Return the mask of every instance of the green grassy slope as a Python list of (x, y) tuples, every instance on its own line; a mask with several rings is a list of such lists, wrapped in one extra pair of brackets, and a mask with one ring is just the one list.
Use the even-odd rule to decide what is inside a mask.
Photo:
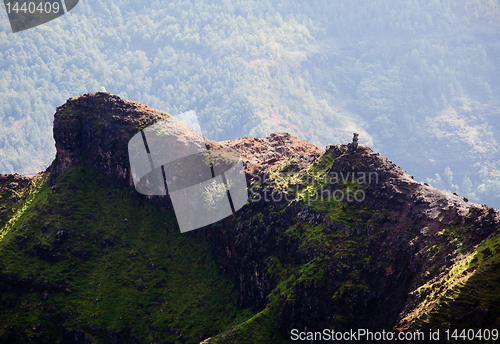
[(221, 344), (238, 343), (243, 344), (266, 343), (282, 344), (293, 343), (291, 340), (285, 338), (276, 328), (276, 321), (277, 321), (275, 312), (271, 307), (266, 307), (265, 309), (257, 314), (253, 317), (240, 324), (234, 326), (229, 330), (213, 338), (208, 339), (202, 343), (204, 344), (213, 343)]
[[(472, 253), (464, 260), (454, 265), (449, 272), (436, 281), (417, 290), (421, 297), (425, 299), (420, 307), (420, 314), (411, 325), (411, 329), (446, 328), (451, 328), (450, 335), (456, 328), (459, 336), (463, 329), (474, 329), (476, 334), (478, 330), (497, 329), (500, 324), (500, 256), (499, 252), (500, 242), (500, 228), (495, 234), (485, 241)], [(491, 342), (476, 337), (475, 343)]]
[(47, 174), (37, 177), (36, 189), (31, 189), (30, 200), (10, 227), (5, 230), (6, 234), (0, 242), (0, 342), (27, 342), (31, 339), (39, 342), (58, 343), (85, 336), (93, 343), (105, 343), (104, 338), (118, 338), (119, 342), (145, 342), (162, 341), (197, 343), (207, 337), (224, 331), (252, 316), (252, 310), (241, 310), (236, 306), (237, 296), (232, 290), (232, 282), (220, 275), (209, 246), (188, 234), (180, 234), (172, 211), (162, 212), (155, 206), (143, 202), (134, 196), (135, 191), (117, 186), (106, 177), (83, 167), (74, 167), (57, 178), (57, 192), (51, 190)]

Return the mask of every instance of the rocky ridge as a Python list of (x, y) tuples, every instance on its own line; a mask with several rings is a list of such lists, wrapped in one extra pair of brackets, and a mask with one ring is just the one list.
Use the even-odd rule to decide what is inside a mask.
[[(355, 152), (349, 152), (349, 145), (328, 146), (325, 154), (315, 160), (312, 166), (321, 166), (328, 160), (326, 174), (338, 173), (345, 176), (373, 173), (374, 180), (359, 187), (364, 193), (363, 201), (338, 202), (339, 209), (332, 209), (322, 200), (282, 202), (279, 196), (267, 197), (268, 202), (252, 202), (231, 227), (227, 226), (222, 237), (209, 229), (203, 231), (215, 248), (224, 271), (238, 282), (242, 305), (257, 305), (261, 308), (271, 305), (278, 308), (278, 324), (284, 334), (295, 328), (303, 331), (334, 327), (337, 331), (355, 328), (409, 330), (412, 325), (419, 322), (424, 313), (419, 307), (426, 297), (417, 295), (418, 288), (433, 282), (441, 282), (450, 270), (473, 253), (480, 243), (493, 235), (497, 235), (500, 224), (500, 212), (495, 209), (469, 202), (466, 198), (451, 194), (414, 181), (412, 177), (391, 162), (361, 145)], [(282, 193), (272, 176), (265, 173), (257, 177), (271, 179), (258, 188), (259, 199), (264, 200), (266, 195)], [(284, 277), (274, 271), (276, 267), (288, 271), (292, 270), (284, 287), (276, 287)], [(320, 282), (310, 282), (311, 276), (304, 273), (313, 261)], [(480, 326), (492, 326), (499, 321), (491, 311), (488, 320), (484, 319)], [(334, 192), (340, 185), (321, 185), (323, 193)], [(443, 285), (436, 297), (444, 295), (452, 286)], [(426, 305), (425, 309), (428, 313), (436, 305)], [(467, 316), (480, 310), (470, 309)], [(268, 295), (276, 295), (273, 301)], [(300, 173), (300, 167), (294, 171)]]
[[(264, 139), (250, 138), (220, 142), (204, 141), (214, 157), (237, 153), (243, 161), (249, 188), (250, 202), (233, 216), (189, 234), (210, 243), (222, 273), (235, 281), (241, 307), (253, 307), (272, 327), (276, 326), (285, 337), (289, 337), (292, 327), (303, 331), (333, 328), (344, 330), (355, 328), (402, 331), (426, 328), (430, 322), (427, 315), (442, 304), (441, 298), (459, 285), (451, 274), (467, 261), (463, 275), (471, 279), (481, 266), (471, 262), (487, 241), (499, 237), (500, 214), (498, 210), (469, 202), (466, 198), (447, 193), (418, 182), (399, 167), (365, 146), (333, 145), (323, 150), (285, 133), (276, 133)], [(127, 187), (133, 186), (126, 146), (132, 136), (149, 125), (170, 116), (136, 102), (123, 100), (109, 93), (99, 92), (73, 98), (56, 110), (54, 124), (57, 155), (49, 169), (53, 190), (57, 192), (56, 178), (75, 166), (84, 166), (105, 175)], [(474, 326), (486, 327), (498, 325), (498, 303), (493, 303), (485, 314), (484, 305), (476, 305), (440, 324), (443, 328), (464, 321), (464, 317), (478, 314), (482, 320)], [(243, 331), (241, 327), (210, 340), (222, 342), (243, 341)], [(200, 135), (186, 127), (185, 132), (178, 140), (188, 145)], [(166, 209), (170, 207), (169, 197), (142, 197)], [(489, 257), (499, 255), (490, 250)]]

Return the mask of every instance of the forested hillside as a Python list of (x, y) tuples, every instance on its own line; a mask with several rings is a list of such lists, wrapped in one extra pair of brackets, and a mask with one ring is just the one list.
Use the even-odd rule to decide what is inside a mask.
[(233, 1), (146, 1), (113, 0), (106, 2), (83, 0), (71, 12), (47, 24), (17, 34), (12, 33), (4, 11), (0, 17), (0, 173), (33, 173), (43, 169), (52, 161), (55, 151), (52, 136), (52, 120), (55, 109), (69, 97), (103, 88), (128, 99), (134, 99), (173, 114), (196, 109), (205, 136), (215, 140), (232, 139), (243, 136), (264, 136), (275, 131), (287, 131), (320, 146), (349, 141), (353, 131), (360, 132), (360, 142), (370, 146), (403, 167), (418, 180), (467, 196), (474, 201), (500, 207), (500, 151), (496, 138), (500, 133), (500, 34), (500, 6), (497, 1), (462, 0), (390, 1), (275, 1), (255, 0)]

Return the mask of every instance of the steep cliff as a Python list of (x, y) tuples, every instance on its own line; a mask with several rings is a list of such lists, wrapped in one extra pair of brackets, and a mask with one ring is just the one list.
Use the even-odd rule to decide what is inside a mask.
[(414, 181), (405, 171), (367, 147), (350, 144), (328, 146), (325, 151), (283, 132), (262, 139), (250, 138), (220, 142), (207, 141), (186, 126), (175, 139), (187, 148), (193, 140), (204, 140), (216, 165), (225, 163), (223, 157), (240, 155), (245, 169), (250, 201), (234, 215), (215, 224), (180, 235), (169, 196), (143, 196), (134, 191), (127, 151), (128, 141), (143, 128), (170, 116), (133, 101), (126, 101), (106, 92), (77, 96), (56, 110), (54, 123), (57, 157), (47, 171), (33, 178), (0, 176), (2, 236), (0, 240), (0, 342), (80, 343), (215, 342), (239, 343), (290, 342), (293, 329), (306, 333), (311, 331), (365, 329), (391, 332), (454, 328), (498, 328), (500, 312), (499, 246), (500, 211)]

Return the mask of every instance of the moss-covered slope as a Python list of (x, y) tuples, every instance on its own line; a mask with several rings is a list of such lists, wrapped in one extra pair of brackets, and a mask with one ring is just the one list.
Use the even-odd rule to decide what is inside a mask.
[[(471, 252), (466, 258), (459, 261), (437, 278), (422, 286), (411, 293), (414, 307), (409, 307), (408, 311), (402, 313), (402, 319), (400, 323), (404, 329), (414, 330), (419, 329), (447, 329), (458, 330), (458, 336), (464, 329), (477, 331), (487, 329), (500, 329), (500, 229), (490, 237), (486, 240), (476, 249)], [(475, 338), (474, 342), (481, 343), (486, 342), (481, 338)], [(411, 325), (403, 326), (411, 320)]]
[(58, 177), (55, 192), (50, 188), (47, 174), (37, 176), (28, 206), (22, 209), (0, 242), (0, 343), (69, 343), (74, 342), (115, 343), (176, 342), (197, 343), (251, 317), (253, 313), (249, 310), (241, 310), (236, 306), (237, 296), (233, 289), (233, 282), (221, 276), (208, 244), (192, 236), (180, 234), (172, 211), (162, 213), (156, 206), (143, 202), (136, 197), (135, 190), (121, 188), (108, 178), (89, 169), (77, 165)]

